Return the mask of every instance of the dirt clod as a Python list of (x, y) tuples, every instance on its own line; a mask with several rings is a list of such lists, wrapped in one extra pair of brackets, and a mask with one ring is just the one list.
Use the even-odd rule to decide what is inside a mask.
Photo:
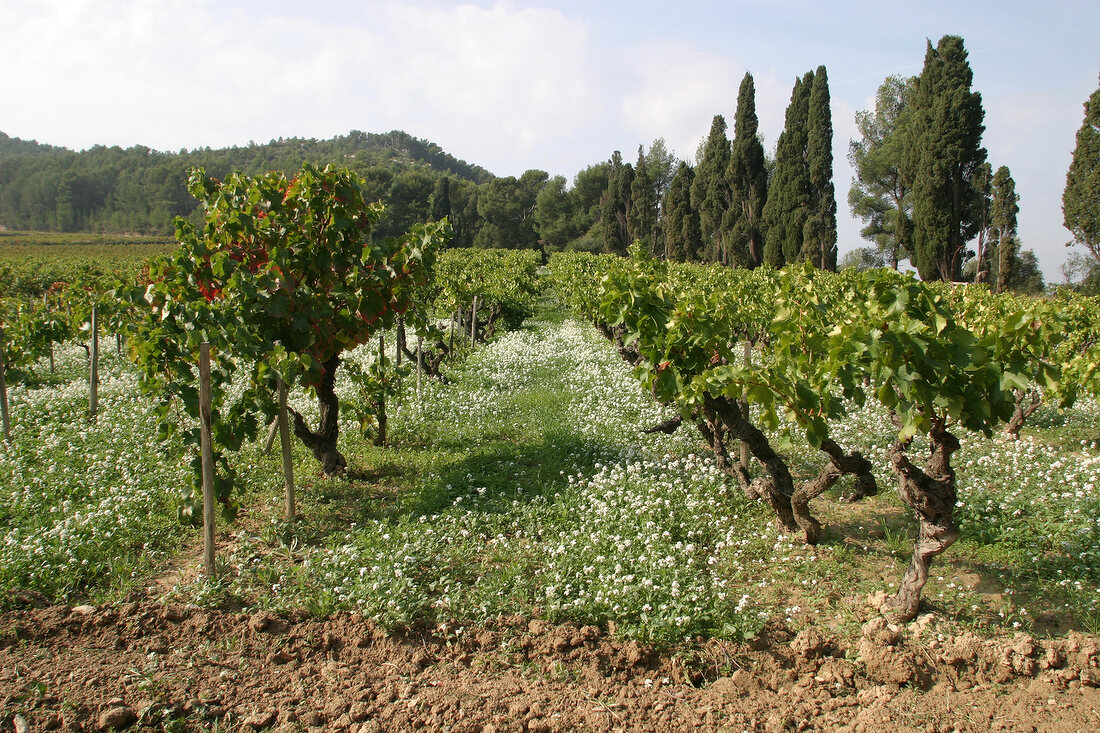
[(246, 729), (256, 730), (260, 730), (268, 728), (274, 725), (277, 719), (277, 714), (273, 711), (263, 711), (254, 713), (244, 719), (243, 724)]
[(118, 705), (108, 709), (99, 716), (97, 725), (99, 731), (111, 731), (127, 728), (137, 721), (137, 714), (130, 708), (123, 705)]

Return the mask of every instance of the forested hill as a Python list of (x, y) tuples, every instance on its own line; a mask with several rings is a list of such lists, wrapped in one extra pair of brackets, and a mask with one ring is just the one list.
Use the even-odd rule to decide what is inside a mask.
[(41, 144), (33, 140), (29, 141), (22, 140), (18, 138), (12, 138), (0, 130), (0, 160), (19, 155), (35, 155), (60, 150), (52, 146)]
[(356, 131), (326, 140), (291, 138), (239, 147), (162, 152), (139, 146), (127, 148), (98, 146), (79, 152), (11, 137), (0, 131), (0, 225), (15, 229), (39, 230), (171, 233), (173, 217), (193, 214), (198, 204), (186, 190), (187, 169), (201, 165), (212, 175), (220, 178), (235, 170), (253, 174), (275, 169), (295, 172), (304, 160), (320, 165), (332, 163), (350, 168), (367, 179), (367, 193), (372, 198), (393, 203), (393, 228), (401, 226), (406, 218), (425, 215), (431, 193), (442, 177), (478, 184), (494, 179), (491, 172), (452, 156), (437, 145), (400, 131), (379, 134)]

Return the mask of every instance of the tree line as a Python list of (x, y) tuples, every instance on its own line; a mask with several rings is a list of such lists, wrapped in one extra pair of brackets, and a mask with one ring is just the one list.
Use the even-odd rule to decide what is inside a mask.
[[(628, 163), (620, 151), (578, 172), (572, 181), (534, 169), (516, 177), (499, 177), (447, 154), (434, 144), (397, 131), (384, 134), (352, 133), (327, 140), (281, 139), (262, 145), (165, 153), (143, 148), (96, 147), (79, 153), (0, 135), (0, 224), (17, 229), (170, 233), (173, 216), (198, 217), (199, 206), (186, 190), (187, 169), (201, 165), (211, 176), (295, 169), (304, 161), (345, 166), (365, 179), (364, 196), (387, 203), (390, 212), (379, 235), (395, 235), (417, 221), (448, 217), (453, 228), (452, 246), (623, 253), (638, 240), (654, 256), (674, 261), (715, 262), (741, 269), (809, 261), (819, 268), (897, 266), (907, 259), (925, 280), (986, 282), (995, 290), (1042, 291), (1042, 276), (1033, 250), (1022, 251), (1016, 224), (1020, 201), (1008, 166), (994, 168), (982, 143), (984, 112), (962, 38), (949, 35), (927, 45), (923, 69), (917, 77), (889, 76), (879, 88), (874, 109), (856, 113), (860, 139), (850, 141), (849, 157), (855, 172), (847, 203), (864, 224), (861, 235), (872, 244), (849, 252), (838, 262), (830, 96), (827, 69), (822, 65), (795, 80), (782, 131), (771, 154), (765, 153), (756, 108), (753, 76), (747, 72), (740, 85), (732, 140), (724, 116), (716, 114), (692, 161), (677, 159), (660, 137)], [(1099, 100), (1089, 101), (1066, 191), (1066, 225), (1089, 254), (1073, 261), (1095, 287), (1100, 282), (1100, 246), (1097, 239), (1100, 199), (1095, 160)]]

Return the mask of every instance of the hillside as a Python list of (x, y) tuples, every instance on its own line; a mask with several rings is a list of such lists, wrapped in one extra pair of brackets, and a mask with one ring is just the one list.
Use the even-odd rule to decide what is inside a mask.
[[(451, 156), (436, 144), (397, 130), (380, 134), (356, 131), (329, 139), (283, 138), (266, 143), (218, 149), (207, 148), (164, 152), (137, 145), (129, 148), (97, 146), (80, 152), (14, 138), (0, 132), (0, 225), (15, 229), (57, 231), (103, 231), (169, 234), (173, 217), (191, 215), (197, 205), (186, 189), (187, 169), (200, 166), (219, 178), (235, 170), (253, 174), (273, 169), (296, 170), (304, 160), (320, 165), (331, 163), (349, 167), (368, 180), (368, 190), (375, 199), (390, 200), (396, 190), (410, 200), (398, 204), (404, 208), (425, 209), (436, 182), (444, 176), (481, 184), (494, 178), (487, 170)], [(402, 220), (428, 212), (416, 210), (395, 218)]]

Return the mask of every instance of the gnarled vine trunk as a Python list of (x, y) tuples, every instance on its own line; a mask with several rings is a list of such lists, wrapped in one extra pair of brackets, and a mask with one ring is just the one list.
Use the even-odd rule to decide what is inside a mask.
[[(745, 418), (739, 401), (712, 397), (707, 400), (699, 428), (714, 448), (719, 468), (736, 479), (750, 498), (763, 498), (772, 506), (781, 525), (789, 531), (802, 530), (807, 544), (815, 545), (821, 540), (822, 526), (809, 511), (810, 502), (830, 488), (842, 475), (856, 475), (856, 493), (862, 497), (877, 494), (877, 486), (872, 473), (872, 464), (858, 452), (847, 454), (831, 439), (824, 440), (820, 448), (829, 456), (829, 461), (817, 476), (796, 487), (785, 460), (771, 446), (765, 434)], [(740, 440), (765, 467), (769, 478), (751, 479), (747, 466), (741, 461), (731, 461), (725, 447), (724, 432)]]
[(927, 581), (929, 568), (933, 558), (946, 550), (959, 537), (959, 530), (953, 519), (953, 511), (957, 498), (955, 473), (950, 463), (951, 456), (960, 446), (958, 439), (939, 422), (934, 422), (929, 435), (932, 451), (923, 469), (913, 464), (906, 454), (910, 441), (897, 441), (887, 453), (898, 480), (898, 492), (901, 499), (917, 513), (920, 524), (911, 562), (901, 581), (897, 594), (888, 601), (888, 608), (907, 621), (917, 616), (922, 590)]
[(1015, 403), (1013, 415), (1007, 423), (1004, 429), (1005, 434), (1014, 437), (1018, 437), (1021, 430), (1027, 420), (1041, 405), (1041, 398), (1037, 390), (1018, 390), (1014, 390)]
[(334, 390), (336, 371), (340, 363), (340, 357), (337, 353), (323, 363), (323, 374), (320, 382), (315, 389), (319, 403), (320, 417), (317, 431), (311, 430), (302, 415), (294, 410), (290, 410), (294, 420), (294, 433), (309, 448), (313, 455), (322, 465), (322, 471), (327, 475), (341, 474), (347, 466), (346, 460), (337, 447), (339, 428), (339, 402)]
[(806, 543), (813, 545), (820, 541), (822, 525), (809, 513), (809, 502), (829, 489), (842, 475), (855, 474), (855, 495), (860, 497), (876, 495), (877, 485), (872, 472), (872, 464), (858, 451), (847, 455), (832, 439), (825, 439), (820, 447), (829, 457), (829, 461), (816, 477), (801, 484), (795, 491), (791, 499), (792, 509), (795, 519), (806, 535)]
[(791, 502), (795, 492), (793, 479), (783, 458), (773, 449), (764, 433), (742, 416), (739, 405), (732, 400), (707, 397), (706, 409), (711, 410), (729, 433), (746, 444), (751, 454), (764, 464), (769, 476), (768, 480), (754, 480), (745, 485), (748, 475), (747, 468), (738, 462), (734, 470), (746, 491), (760, 495), (772, 506), (781, 525), (789, 531), (796, 531), (799, 527)]

